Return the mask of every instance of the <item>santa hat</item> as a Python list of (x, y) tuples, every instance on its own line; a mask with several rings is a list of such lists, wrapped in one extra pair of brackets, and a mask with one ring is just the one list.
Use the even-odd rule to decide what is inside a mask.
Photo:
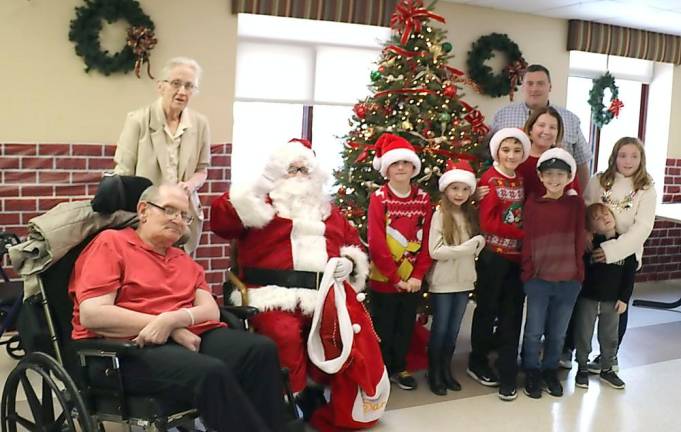
[(439, 189), (442, 193), (451, 183), (458, 182), (466, 184), (471, 188), (471, 194), (476, 190), (476, 180), (475, 175), (471, 166), (466, 160), (460, 160), (456, 162), (448, 159), (445, 173), (439, 178)]
[(373, 167), (380, 172), (383, 177), (387, 176), (388, 167), (392, 164), (399, 161), (407, 161), (413, 164), (415, 168), (412, 178), (420, 172), (421, 166), (421, 162), (415, 151), (414, 147), (405, 139), (399, 136), (388, 133), (383, 133), (378, 139), (375, 144), (376, 152), (373, 162)]
[(305, 139), (293, 138), (283, 145), (276, 149), (272, 154), (268, 163), (276, 173), (268, 173), (273, 176), (272, 180), (276, 180), (283, 177), (287, 174), (288, 169), (291, 164), (297, 162), (302, 162), (308, 169), (311, 173), (319, 167), (310, 141)]
[(530, 154), (531, 147), (531, 143), (529, 138), (522, 129), (516, 128), (503, 128), (496, 132), (490, 140), (490, 152), (494, 161), (498, 161), (498, 152), (501, 142), (508, 138), (515, 138), (523, 145), (523, 158), (521, 162), (527, 160)]
[(570, 153), (563, 149), (558, 147), (546, 150), (540, 157), (537, 163), (537, 171), (541, 171), (553, 168), (569, 171), (569, 182), (575, 179), (576, 171), (576, 162)]

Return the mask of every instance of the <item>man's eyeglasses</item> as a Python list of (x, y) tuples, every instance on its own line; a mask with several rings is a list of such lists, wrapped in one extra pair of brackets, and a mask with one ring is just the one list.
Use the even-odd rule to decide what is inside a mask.
[(309, 170), (307, 167), (303, 166), (296, 166), (292, 165), (288, 167), (287, 172), (290, 175), (295, 175), (300, 172), (301, 173), (305, 175), (309, 174)]
[(179, 90), (182, 86), (188, 92), (193, 92), (198, 90), (198, 87), (193, 83), (188, 81), (184, 82), (180, 80), (173, 80), (171, 81), (165, 80), (162, 81), (165, 82), (171, 85), (175, 90)]
[(163, 211), (166, 216), (171, 219), (175, 218), (179, 215), (184, 222), (190, 225), (194, 218), (187, 213), (179, 210), (173, 207), (166, 207), (158, 205), (150, 201), (145, 201), (150, 205), (158, 209)]

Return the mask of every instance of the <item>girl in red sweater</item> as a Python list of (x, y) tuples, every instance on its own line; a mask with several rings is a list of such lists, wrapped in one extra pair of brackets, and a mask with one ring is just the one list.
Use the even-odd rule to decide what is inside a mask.
[[(523, 179), (516, 174), (517, 167), (528, 158), (530, 151), (530, 140), (522, 130), (515, 128), (504, 128), (495, 133), (490, 142), (490, 150), (495, 163), (480, 177), (479, 186), (489, 186), (489, 191), (480, 202), (480, 227), (487, 243), (477, 262), (477, 272), (478, 278), (476, 292), (477, 305), (474, 312), (471, 335), (471, 351), (467, 373), (474, 379), (485, 386), (500, 386), (499, 397), (503, 400), (512, 400), (517, 397), (516, 384), (518, 347), (522, 318), (524, 295), (520, 278), (520, 241), (523, 237), (522, 224), (522, 205), (524, 201)], [(498, 358), (496, 364), (500, 377), (490, 368), (488, 357), (493, 345), (493, 325), (498, 317), (497, 333), (499, 340)]]
[(369, 252), (372, 263), (370, 278), (371, 312), (375, 330), (380, 338), (383, 358), (392, 381), (404, 390), (414, 390), (417, 386), (416, 381), (406, 369), (406, 358), (414, 327), (421, 283), (431, 264), (427, 246), (429, 228), (432, 212), (432, 207), (429, 195), (411, 183), (411, 179), (420, 172), (421, 162), (412, 145), (405, 138), (385, 133), (376, 141), (376, 155), (372, 165), (389, 181), (371, 195), (368, 214), (368, 234)]

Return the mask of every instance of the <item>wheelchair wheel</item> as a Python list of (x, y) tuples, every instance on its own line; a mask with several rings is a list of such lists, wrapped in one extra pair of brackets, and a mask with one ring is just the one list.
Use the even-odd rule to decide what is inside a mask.
[[(2, 431), (13, 432), (20, 430), (27, 430), (32, 432), (55, 431), (68, 431), (95, 432), (97, 429), (93, 420), (90, 416), (79, 392), (72, 379), (60, 364), (49, 355), (39, 352), (35, 352), (28, 355), (13, 369), (8, 377), (3, 390), (1, 406), (1, 421)], [(17, 412), (17, 396), (20, 389), (25, 393), (30, 415), (26, 415), (22, 412)], [(38, 379), (39, 395), (35, 391), (29, 378)]]
[(6, 343), (6, 349), (9, 356), (14, 359), (19, 360), (25, 357), (25, 352), (23, 348), (19, 335), (13, 335)]

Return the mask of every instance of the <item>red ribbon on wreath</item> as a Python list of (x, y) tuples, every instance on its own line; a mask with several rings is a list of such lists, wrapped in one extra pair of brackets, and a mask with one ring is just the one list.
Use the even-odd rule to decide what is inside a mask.
[(509, 95), (510, 101), (513, 101), (514, 96), (515, 88), (521, 80), (523, 74), (528, 66), (526, 61), (522, 58), (519, 60), (517, 60), (507, 65), (504, 69), (504, 71), (510, 80), (510, 86)]
[(141, 67), (145, 62), (147, 65), (147, 74), (151, 79), (155, 78), (150, 74), (150, 65), (149, 56), (150, 52), (155, 46), (157, 42), (152, 29), (142, 26), (131, 26), (128, 30), (128, 34), (127, 45), (131, 47), (136, 59), (134, 68), (135, 74), (138, 78), (141, 78)]
[(608, 111), (612, 113), (616, 119), (619, 115), (620, 111), (624, 106), (623, 102), (619, 99), (613, 99), (608, 109)]
[(422, 21), (433, 19), (445, 24), (445, 19), (441, 16), (434, 13), (423, 7), (423, 0), (402, 0), (396, 7), (395, 11), (391, 17), (390, 22), (390, 27), (395, 30), (402, 32), (401, 41), (402, 46), (406, 44), (412, 32), (420, 33), (422, 26)]

